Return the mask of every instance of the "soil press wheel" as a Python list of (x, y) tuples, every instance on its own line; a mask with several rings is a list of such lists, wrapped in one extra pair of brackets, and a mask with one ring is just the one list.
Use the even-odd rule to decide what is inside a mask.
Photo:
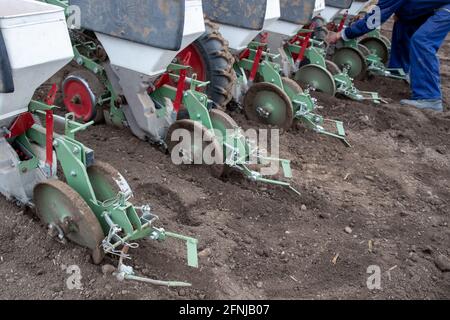
[(294, 116), (292, 103), (288, 95), (281, 89), (277, 86), (273, 84), (265, 82), (261, 82), (255, 84), (249, 89), (244, 98), (244, 110), (246, 115), (250, 120), (275, 126), (282, 129), (287, 130), (293, 125)]
[(104, 254), (101, 244), (104, 238), (104, 234), (98, 220), (95, 215), (86, 203), (76, 191), (62, 181), (56, 180), (50, 180), (37, 185), (34, 190), (34, 201), (37, 214), (41, 221), (47, 225), (52, 226), (58, 230), (62, 231), (65, 237), (77, 244), (92, 250), (92, 256), (94, 264), (98, 264), (103, 260)]
[(374, 37), (368, 37), (363, 39), (359, 41), (359, 43), (367, 48), (368, 48), (370, 53), (374, 52), (381, 60), (385, 65), (388, 62), (389, 58), (389, 48), (388, 46), (382, 39)]
[[(179, 151), (179, 156), (183, 159), (183, 163), (191, 166), (202, 167), (202, 172), (207, 167), (210, 172), (214, 177), (221, 178), (224, 174), (225, 170), (225, 166), (223, 162), (210, 164), (206, 163), (204, 158), (205, 150), (211, 150), (211, 153), (214, 159), (223, 160), (223, 149), (221, 145), (214, 135), (204, 126), (199, 122), (189, 119), (184, 119), (177, 121), (171, 125), (167, 133), (166, 142), (168, 149), (171, 154), (175, 151)], [(189, 133), (189, 137), (181, 135), (181, 141), (179, 140), (172, 141), (173, 133), (177, 130), (187, 130)], [(200, 137), (196, 137), (196, 135), (201, 135)]]
[(104, 116), (102, 107), (98, 105), (98, 102), (105, 90), (104, 86), (98, 78), (91, 72), (87, 70), (79, 70), (72, 72), (67, 76), (63, 82), (62, 87), (65, 107), (68, 112), (74, 112), (76, 119), (81, 120), (84, 122), (94, 121), (96, 123), (100, 123), (104, 121)]
[(332, 96), (334, 96), (336, 92), (336, 87), (334, 79), (332, 74), (326, 69), (321, 66), (312, 64), (309, 64), (304, 66), (299, 69), (295, 76), (295, 80), (304, 86), (307, 85), (314, 87), (318, 91), (326, 93)]
[(332, 60), (339, 68), (344, 69), (344, 67), (348, 67), (348, 74), (351, 78), (356, 79), (362, 79), (366, 76), (367, 66), (366, 61), (364, 55), (358, 50), (354, 48), (348, 47), (343, 47), (336, 50), (333, 56)]
[(225, 108), (232, 98), (232, 87), (236, 79), (235, 71), (233, 70), (234, 58), (229, 50), (227, 41), (222, 36), (219, 31), (219, 26), (208, 20), (205, 20), (206, 33), (199, 38), (180, 53), (177, 58), (181, 61), (189, 54), (191, 55), (190, 64), (193, 73), (197, 73), (197, 79), (201, 81), (211, 81), (205, 93), (219, 108)]
[(124, 188), (128, 188), (128, 185), (124, 185), (126, 181), (119, 171), (107, 163), (96, 160), (94, 165), (87, 168), (87, 173), (96, 197), (98, 201), (102, 202), (113, 199), (120, 193), (118, 192), (124, 192)]

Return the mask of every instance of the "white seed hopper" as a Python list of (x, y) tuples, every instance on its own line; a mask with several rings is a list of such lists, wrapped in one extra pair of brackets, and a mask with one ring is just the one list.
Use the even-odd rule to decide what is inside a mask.
[(165, 72), (168, 66), (177, 55), (181, 51), (193, 42), (205, 32), (205, 27), (201, 0), (185, 0), (185, 10), (184, 25), (182, 37), (181, 46), (179, 50), (171, 50), (123, 39), (102, 33), (95, 33), (102, 44), (108, 55), (110, 62), (113, 67), (119, 67), (138, 72), (151, 77), (155, 77)]
[(0, 31), (3, 39), (0, 44), (7, 56), (0, 58), (9, 60), (9, 68), (5, 68), (2, 72), (12, 77), (13, 90), (6, 90), (14, 92), (0, 93), (0, 127), (9, 126), (16, 116), (26, 111), (29, 103), (37, 88), (73, 58), (73, 52), (67, 28), (64, 12), (61, 8), (35, 1), (27, 0), (0, 0)]
[[(220, 28), (220, 32), (225, 39), (229, 42), (230, 49), (237, 52), (244, 50), (258, 35), (262, 30), (268, 28), (280, 18), (280, 0), (268, 0), (250, 1), (246, 2), (244, 7), (239, 1), (228, 0), (219, 2), (210, 0), (205, 0), (204, 5), (207, 18), (218, 24)], [(222, 10), (231, 14), (233, 16), (224, 16), (220, 14)]]
[(349, 16), (354, 16), (359, 14), (360, 12), (364, 10), (364, 8), (372, 1), (353, 1), (353, 2), (350, 8), (349, 9)]
[(351, 7), (353, 2), (355, 2), (356, 1), (348, 0), (328, 0), (324, 2), (326, 3), (326, 5), (325, 9), (320, 13), (320, 16), (324, 19), (326, 23), (333, 21), (334, 18), (340, 14), (342, 14)]

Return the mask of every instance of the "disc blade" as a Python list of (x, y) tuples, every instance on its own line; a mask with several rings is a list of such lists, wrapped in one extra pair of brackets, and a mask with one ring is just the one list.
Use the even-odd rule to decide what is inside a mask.
[(265, 82), (257, 83), (252, 86), (247, 93), (244, 99), (244, 110), (248, 118), (253, 121), (260, 122), (276, 126), (283, 129), (289, 129), (293, 123), (293, 108), (291, 100), (283, 90), (273, 84)]
[(372, 37), (368, 37), (361, 40), (360, 44), (364, 45), (371, 53), (375, 53), (381, 60), (385, 65), (388, 62), (389, 58), (389, 48), (384, 41), (378, 38)]
[(322, 67), (317, 65), (309, 64), (311, 65), (306, 65), (299, 69), (295, 76), (295, 80), (304, 86), (312, 86), (317, 90), (328, 94), (334, 96), (336, 92), (336, 87), (335, 82), (333, 76), (329, 71)]
[(73, 242), (97, 252), (104, 237), (104, 234), (98, 220), (92, 211), (78, 193), (69, 186), (63, 182), (58, 180), (52, 180), (38, 184), (35, 188), (33, 197), (37, 214), (41, 220), (48, 225), (52, 224), (57, 226), (63, 230), (66, 237)]
[(332, 60), (342, 71), (347, 67), (349, 76), (355, 79), (360, 79), (364, 78), (367, 70), (367, 66), (365, 58), (363, 54), (358, 50), (354, 48), (348, 47), (344, 47), (335, 51)]

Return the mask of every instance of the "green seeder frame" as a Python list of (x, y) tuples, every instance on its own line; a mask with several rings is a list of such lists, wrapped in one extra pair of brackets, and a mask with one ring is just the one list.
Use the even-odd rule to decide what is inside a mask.
[[(302, 93), (296, 93), (286, 88), (282, 81), (281, 70), (281, 66), (273, 61), (279, 57), (266, 51), (268, 44), (254, 41), (249, 44), (248, 49), (250, 53), (248, 57), (240, 59), (236, 63), (234, 67), (240, 82), (247, 83), (246, 71), (250, 73), (254, 65), (258, 49), (262, 47), (266, 49), (262, 52), (262, 59), (258, 67), (257, 73), (264, 81), (275, 85), (286, 93), (289, 97), (293, 106), (295, 118), (299, 119), (305, 126), (321, 134), (327, 135), (341, 140), (345, 145), (350, 146), (346, 138), (345, 130), (342, 122), (329, 119), (325, 119), (320, 115), (313, 112), (316, 108), (316, 103), (309, 93), (309, 88)], [(331, 132), (325, 129), (324, 124), (329, 123), (336, 128), (335, 132)]]
[[(104, 250), (110, 248), (112, 253), (121, 246), (127, 245), (128, 242), (146, 238), (162, 241), (169, 237), (179, 239), (186, 242), (187, 249), (188, 265), (192, 267), (198, 267), (197, 246), (197, 240), (193, 238), (166, 231), (152, 225), (157, 220), (157, 216), (150, 214), (151, 218), (146, 222), (138, 215), (137, 208), (127, 200), (131, 195), (119, 192), (116, 198), (105, 202), (98, 201), (95, 194), (93, 184), (87, 172), (87, 168), (94, 163), (94, 152), (75, 139), (75, 134), (89, 127), (93, 123), (80, 124), (73, 120), (73, 114), (67, 114), (65, 118), (54, 115), (55, 121), (64, 122), (65, 134), (54, 134), (53, 147), (64, 174), (67, 184), (77, 192), (85, 201), (95, 214), (103, 230), (105, 237), (111, 234), (112, 227), (108, 221), (112, 222), (120, 231), (108, 239), (108, 243), (103, 243)], [(15, 138), (26, 148), (31, 158), (20, 163), (21, 168), (36, 169), (39, 164), (37, 157), (31, 150), (31, 142), (45, 148), (47, 136), (45, 127), (35, 123), (31, 128), (21, 135)], [(38, 101), (32, 101), (29, 106), (29, 112), (38, 115), (45, 115), (47, 110), (57, 108)]]

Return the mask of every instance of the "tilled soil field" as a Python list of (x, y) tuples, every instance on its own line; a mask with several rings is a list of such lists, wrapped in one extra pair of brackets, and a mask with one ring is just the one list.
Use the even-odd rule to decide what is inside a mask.
[[(129, 262), (139, 274), (156, 279), (190, 281), (192, 288), (173, 289), (132, 282), (120, 282), (91, 263), (88, 252), (72, 243), (60, 244), (49, 236), (32, 211), (20, 208), (0, 197), (0, 299), (336, 299), (450, 299), (450, 272), (445, 272), (450, 256), (450, 165), (450, 111), (438, 114), (400, 106), (399, 99), (408, 97), (409, 89), (403, 82), (376, 77), (357, 84), (360, 88), (380, 92), (390, 103), (379, 106), (317, 95), (326, 117), (344, 120), (352, 149), (334, 140), (301, 128), (291, 130), (281, 137), (281, 157), (292, 160), (295, 178), (294, 185), (303, 195), (298, 196), (286, 189), (251, 183), (236, 174), (224, 181), (206, 175), (200, 176), (172, 164), (168, 155), (134, 137), (129, 131), (98, 125), (79, 135), (81, 141), (96, 151), (96, 159), (107, 161), (123, 173), (134, 189), (136, 204), (150, 203), (165, 229), (196, 237), (199, 241), (200, 269), (186, 267), (184, 244), (171, 240), (164, 243), (140, 242), (140, 248), (131, 251), (133, 260)], [(446, 106), (450, 101), (450, 45), (448, 41), (440, 51), (442, 59), (442, 82)], [(67, 267), (73, 265), (80, 267), (82, 290), (71, 290), (66, 287)], [(366, 270), (373, 264), (381, 268), (381, 290), (369, 290), (366, 284), (369, 275)], [(234, 114), (235, 119), (245, 128), (251, 127), (242, 115)], [(118, 261), (108, 257), (104, 263), (116, 265)]]

